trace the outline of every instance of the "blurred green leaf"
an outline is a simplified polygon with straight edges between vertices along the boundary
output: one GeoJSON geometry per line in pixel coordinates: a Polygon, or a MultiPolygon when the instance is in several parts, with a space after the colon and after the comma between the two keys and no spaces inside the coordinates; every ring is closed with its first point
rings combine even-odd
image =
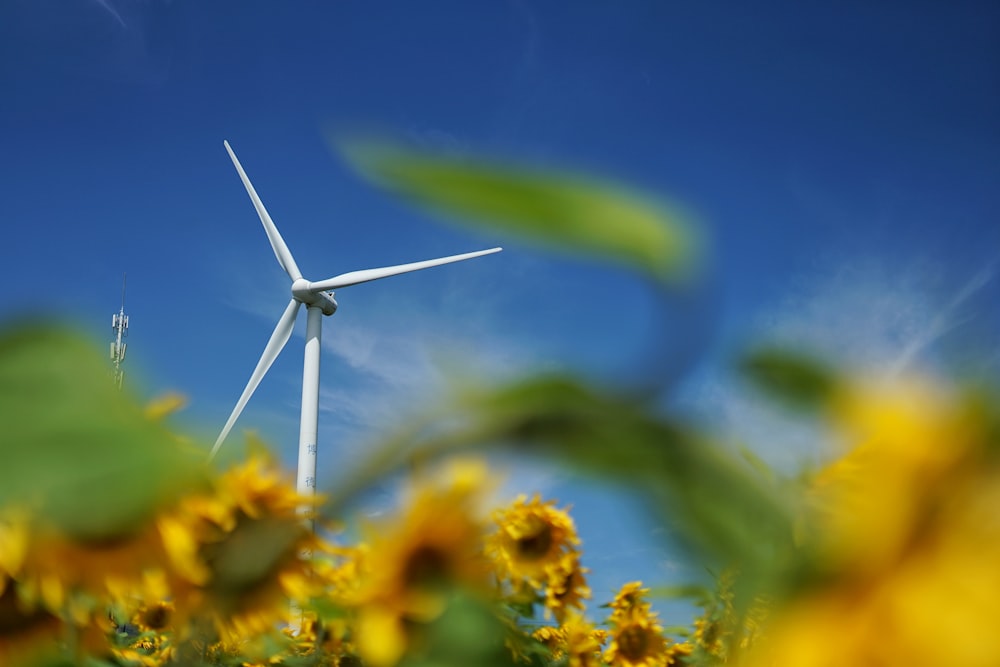
{"type": "Polygon", "coordinates": [[[264,516],[256,519],[245,519],[221,542],[205,544],[202,548],[202,555],[213,570],[212,588],[217,592],[234,595],[251,590],[272,574],[278,565],[292,554],[296,540],[300,537],[303,529],[301,524],[292,524],[280,518],[264,516]]]}
{"type": "Polygon", "coordinates": [[[690,637],[694,634],[690,627],[679,625],[670,625],[668,626],[664,626],[662,631],[665,636],[672,637],[680,637],[685,639],[690,637]]]}
{"type": "Polygon", "coordinates": [[[838,379],[833,371],[811,356],[785,349],[773,348],[762,348],[747,354],[740,363],[740,369],[749,379],[766,392],[793,408],[813,410],[823,408],[838,387],[838,379]]]}
{"type": "Polygon", "coordinates": [[[676,599],[689,598],[697,603],[709,599],[712,594],[710,590],[703,585],[690,584],[686,585],[666,586],[651,587],[649,597],[664,599],[676,599]]]}
{"type": "Polygon", "coordinates": [[[504,625],[496,610],[490,604],[455,590],[443,615],[424,626],[412,626],[413,635],[407,656],[401,661],[401,667],[465,667],[472,665],[512,667],[515,663],[504,643],[506,634],[504,625]]]}
{"type": "Polygon", "coordinates": [[[58,326],[37,325],[13,328],[0,335],[0,412],[4,431],[0,445],[0,506],[11,504],[32,505],[71,534],[82,539],[112,539],[140,525],[162,503],[172,498],[179,486],[191,482],[197,469],[193,455],[184,452],[163,426],[144,417],[141,409],[113,386],[108,363],[86,339],[58,326]]]}
{"type": "MultiPolygon", "coordinates": [[[[699,550],[725,564],[739,562],[744,572],[769,577],[788,564],[792,547],[791,509],[778,488],[759,477],[734,454],[633,397],[609,392],[570,375],[535,376],[496,388],[466,391],[452,407],[453,415],[438,415],[437,428],[429,432],[418,429],[402,431],[371,458],[384,466],[381,470],[369,466],[344,477],[356,481],[351,493],[360,491],[360,480],[375,479],[407,460],[403,456],[391,457],[388,452],[413,447],[424,456],[443,455],[482,446],[501,446],[514,451],[553,458],[565,465],[619,484],[646,496],[649,507],[699,550]]],[[[334,495],[334,509],[349,499],[334,495]]]]}
{"type": "Polygon", "coordinates": [[[697,267],[699,251],[695,230],[685,217],[667,204],[607,182],[578,175],[512,167],[486,161],[431,154],[380,141],[355,141],[339,142],[338,146],[347,158],[368,179],[438,213],[446,214],[470,226],[484,226],[493,231],[503,231],[563,252],[583,253],[623,264],[650,276],[659,283],[676,283],[690,278],[697,267]]]}
{"type": "Polygon", "coordinates": [[[486,393],[461,407],[468,414],[479,416],[481,423],[490,423],[491,440],[555,458],[571,466],[644,492],[652,501],[652,510],[659,512],[697,546],[722,559],[743,562],[748,570],[771,569],[791,542],[790,513],[779,494],[729,452],[680,423],[663,416],[631,397],[609,393],[570,376],[533,377],[486,393]]]}
{"type": "Polygon", "coordinates": [[[774,471],[769,464],[747,445],[744,443],[737,444],[737,450],[742,459],[748,463],[763,479],[770,481],[776,481],[776,476],[774,471]]]}

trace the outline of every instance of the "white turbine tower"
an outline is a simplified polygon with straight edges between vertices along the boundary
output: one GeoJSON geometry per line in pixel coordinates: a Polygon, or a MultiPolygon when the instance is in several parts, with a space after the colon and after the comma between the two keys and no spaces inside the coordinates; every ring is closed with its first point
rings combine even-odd
{"type": "Polygon", "coordinates": [[[282,238],[229,144],[225,140],[224,145],[256,209],[277,259],[291,281],[291,298],[276,326],[240,398],[211,450],[210,459],[215,455],[263,377],[290,338],[300,306],[305,305],[307,309],[307,321],[303,376],[297,479],[297,491],[303,495],[315,494],[318,417],[321,328],[323,315],[333,315],[338,307],[331,290],[431,267],[469,259],[502,251],[500,247],[457,255],[399,265],[348,272],[314,283],[303,277],[289,249],[282,238]]]}

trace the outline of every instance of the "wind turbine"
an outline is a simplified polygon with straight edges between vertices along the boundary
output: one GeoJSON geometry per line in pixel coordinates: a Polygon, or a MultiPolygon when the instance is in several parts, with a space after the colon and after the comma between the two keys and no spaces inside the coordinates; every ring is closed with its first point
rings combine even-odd
{"type": "Polygon", "coordinates": [[[307,318],[297,476],[297,490],[302,496],[315,494],[319,389],[320,352],[322,317],[334,314],[338,306],[332,290],[440,265],[466,260],[501,251],[499,247],[468,253],[398,265],[348,272],[314,283],[303,277],[289,249],[273,222],[228,142],[224,140],[224,145],[257,211],[278,262],[291,280],[291,298],[279,320],[248,382],[208,456],[212,460],[258,385],[291,336],[296,318],[301,306],[307,307],[307,318]]]}

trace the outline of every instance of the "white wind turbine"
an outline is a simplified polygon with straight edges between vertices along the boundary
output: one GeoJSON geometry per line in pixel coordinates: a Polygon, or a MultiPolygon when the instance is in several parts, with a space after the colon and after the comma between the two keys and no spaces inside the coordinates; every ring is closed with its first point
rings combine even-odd
{"type": "Polygon", "coordinates": [[[247,384],[212,449],[209,458],[213,458],[263,377],[290,338],[300,306],[305,305],[307,309],[307,319],[297,476],[297,489],[300,494],[310,495],[315,493],[318,417],[321,328],[323,315],[331,315],[338,309],[332,290],[378,279],[499,252],[502,248],[496,248],[406,264],[348,272],[314,283],[303,277],[289,249],[282,238],[229,144],[225,140],[224,145],[258,213],[278,262],[291,280],[291,299],[276,326],[247,384]]]}

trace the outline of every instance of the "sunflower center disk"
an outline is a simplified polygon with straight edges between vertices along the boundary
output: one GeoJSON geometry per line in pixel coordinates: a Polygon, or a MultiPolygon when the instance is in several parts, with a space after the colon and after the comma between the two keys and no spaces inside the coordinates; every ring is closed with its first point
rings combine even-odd
{"type": "Polygon", "coordinates": [[[434,588],[446,584],[449,578],[449,559],[440,549],[425,545],[413,551],[407,560],[403,576],[404,581],[408,585],[418,587],[434,588]]]}
{"type": "Polygon", "coordinates": [[[549,553],[553,540],[551,525],[541,525],[539,529],[517,539],[517,549],[519,556],[529,560],[537,560],[545,557],[549,553]]]}
{"type": "Polygon", "coordinates": [[[645,657],[649,645],[647,629],[637,626],[633,626],[624,629],[618,638],[618,643],[620,651],[623,657],[632,662],[637,661],[645,657]]]}

